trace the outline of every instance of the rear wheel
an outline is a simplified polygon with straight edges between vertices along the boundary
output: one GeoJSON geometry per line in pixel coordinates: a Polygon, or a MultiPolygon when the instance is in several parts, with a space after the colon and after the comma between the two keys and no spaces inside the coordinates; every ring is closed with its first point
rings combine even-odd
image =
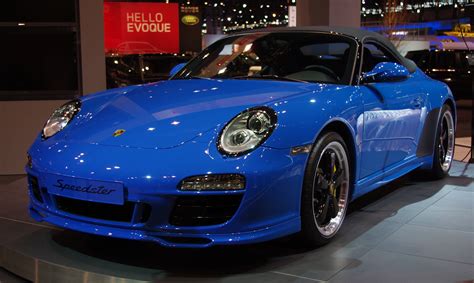
{"type": "Polygon", "coordinates": [[[301,213],[302,228],[300,235],[305,245],[310,247],[314,247],[326,244],[333,238],[340,228],[346,215],[348,204],[350,189],[350,172],[348,151],[345,142],[339,134],[331,132],[322,136],[317,142],[310,156],[306,170],[302,194],[301,213]]]}
{"type": "Polygon", "coordinates": [[[449,105],[444,105],[442,109],[441,115],[438,124],[437,134],[435,142],[435,146],[433,158],[433,165],[431,171],[431,176],[433,179],[437,179],[445,177],[449,171],[454,157],[455,133],[455,127],[454,120],[451,108],[449,105]]]}

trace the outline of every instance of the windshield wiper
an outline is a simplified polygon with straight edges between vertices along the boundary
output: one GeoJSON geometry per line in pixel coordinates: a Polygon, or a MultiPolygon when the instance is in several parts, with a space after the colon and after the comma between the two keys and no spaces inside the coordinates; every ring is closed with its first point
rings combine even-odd
{"type": "Polygon", "coordinates": [[[308,83],[308,81],[300,80],[286,77],[282,77],[277,75],[254,75],[250,76],[238,76],[230,78],[232,79],[258,79],[275,80],[288,81],[304,83],[308,83]]]}

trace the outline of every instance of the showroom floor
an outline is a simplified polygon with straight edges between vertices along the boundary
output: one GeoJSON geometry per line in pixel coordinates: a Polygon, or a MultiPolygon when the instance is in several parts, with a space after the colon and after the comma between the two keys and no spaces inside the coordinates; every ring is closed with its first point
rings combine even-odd
{"type": "Polygon", "coordinates": [[[26,183],[24,177],[0,177],[0,267],[0,282],[24,282],[4,269],[13,270],[24,277],[41,282],[113,282],[119,278],[128,279],[122,282],[147,281],[185,281],[266,282],[321,282],[473,282],[474,277],[474,166],[455,162],[449,178],[435,182],[427,182],[410,177],[387,186],[353,203],[345,224],[336,239],[330,245],[310,251],[302,249],[287,239],[252,246],[217,248],[206,250],[173,250],[161,248],[149,243],[138,243],[119,240],[112,240],[60,230],[45,224],[33,222],[27,215],[26,183]]]}

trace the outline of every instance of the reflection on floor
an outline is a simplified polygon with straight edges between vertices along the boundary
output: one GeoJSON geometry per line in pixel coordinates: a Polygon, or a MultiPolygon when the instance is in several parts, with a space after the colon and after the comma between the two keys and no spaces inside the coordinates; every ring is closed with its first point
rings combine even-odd
{"type": "MultiPolygon", "coordinates": [[[[283,239],[263,244],[249,246],[218,248],[206,250],[173,250],[161,248],[152,244],[100,238],[53,228],[46,224],[36,223],[28,217],[24,177],[0,177],[0,266],[20,274],[25,278],[42,282],[110,282],[122,278],[124,282],[147,281],[195,282],[200,281],[253,282],[406,282],[472,282],[474,274],[474,166],[455,162],[448,178],[441,181],[429,182],[410,177],[387,186],[353,203],[345,224],[336,239],[330,245],[310,251],[302,249],[288,239],[283,239]]],[[[20,282],[22,280],[0,268],[0,282],[20,282]]]]}

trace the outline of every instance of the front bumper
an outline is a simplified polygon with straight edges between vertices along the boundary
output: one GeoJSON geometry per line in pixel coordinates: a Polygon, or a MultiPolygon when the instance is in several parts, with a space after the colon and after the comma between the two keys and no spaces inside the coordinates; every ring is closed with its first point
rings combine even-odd
{"type": "MultiPolygon", "coordinates": [[[[153,241],[165,246],[180,247],[208,247],[214,245],[242,244],[260,242],[291,234],[300,230],[300,203],[302,183],[307,154],[292,156],[288,149],[276,149],[261,147],[248,155],[237,158],[223,158],[212,145],[205,143],[189,143],[176,148],[155,150],[84,144],[70,144],[48,141],[36,142],[29,151],[32,159],[31,167],[25,168],[29,176],[30,213],[33,218],[39,221],[45,221],[64,228],[98,235],[128,239],[153,241]],[[44,176],[54,174],[76,178],[120,182],[124,184],[126,208],[95,203],[88,213],[82,213],[66,208],[69,201],[66,197],[66,206],[61,196],[51,194],[44,185],[44,176]],[[212,210],[214,206],[225,206],[227,202],[236,206],[230,217],[223,219],[222,223],[207,225],[173,225],[172,217],[178,202],[184,199],[199,205],[206,198],[204,206],[212,210]],[[236,191],[182,191],[178,189],[179,182],[186,177],[205,174],[227,174],[229,173],[242,174],[246,179],[246,186],[244,190],[236,191]],[[99,212],[104,213],[118,217],[104,217],[99,212]],[[123,214],[129,217],[120,218],[115,214],[123,214]]],[[[82,207],[80,202],[75,206],[82,207]]]]}

